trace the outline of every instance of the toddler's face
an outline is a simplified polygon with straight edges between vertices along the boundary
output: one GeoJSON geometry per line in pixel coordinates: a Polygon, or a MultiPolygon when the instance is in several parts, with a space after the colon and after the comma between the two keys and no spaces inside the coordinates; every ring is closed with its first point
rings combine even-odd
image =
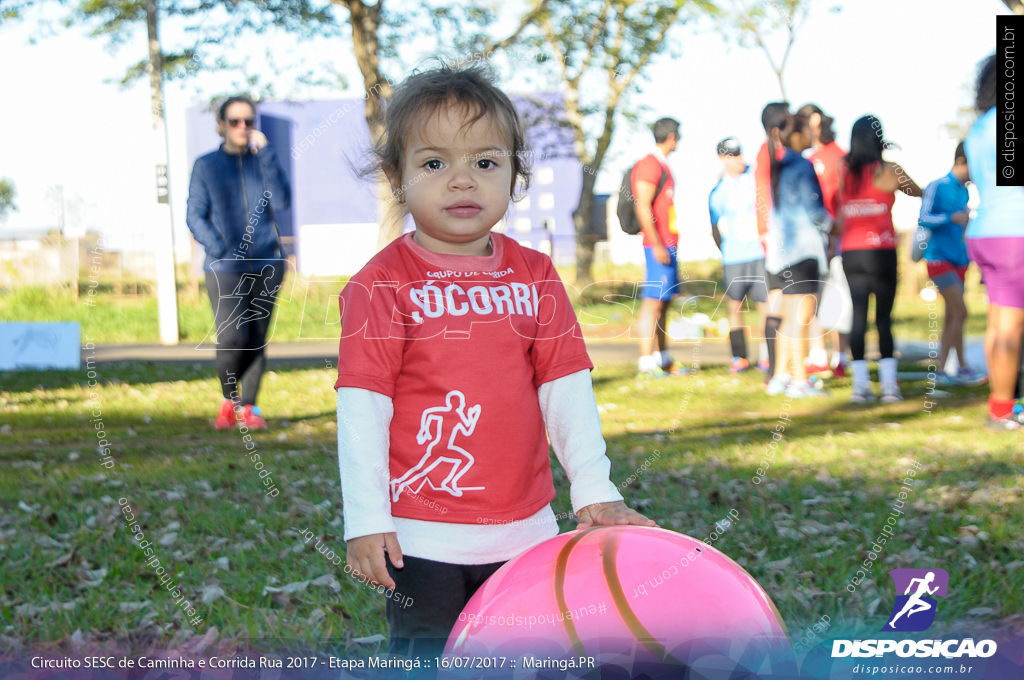
{"type": "Polygon", "coordinates": [[[489,254],[489,232],[505,214],[510,198],[513,168],[509,138],[490,115],[466,127],[467,114],[456,107],[447,107],[432,115],[426,115],[413,123],[403,162],[400,189],[416,224],[418,242],[429,250],[440,253],[471,255],[489,254]]]}

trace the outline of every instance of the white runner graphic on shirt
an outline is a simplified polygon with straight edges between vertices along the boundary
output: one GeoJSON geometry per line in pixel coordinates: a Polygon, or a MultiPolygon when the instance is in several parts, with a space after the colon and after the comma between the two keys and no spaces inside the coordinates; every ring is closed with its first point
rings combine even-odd
{"type": "Polygon", "coordinates": [[[391,481],[392,502],[397,502],[402,492],[406,490],[417,495],[425,483],[435,490],[448,492],[455,497],[461,497],[464,491],[482,490],[486,487],[460,487],[458,482],[474,464],[474,456],[454,442],[461,435],[467,438],[473,434],[481,412],[480,404],[467,408],[465,395],[461,391],[453,390],[446,395],[444,406],[428,408],[423,411],[420,429],[417,435],[417,444],[429,443],[421,460],[399,478],[391,481]],[[439,487],[429,479],[430,473],[443,462],[452,464],[451,470],[439,487]],[[447,440],[447,448],[435,451],[436,446],[444,440],[446,425],[454,422],[447,440]],[[457,417],[452,419],[449,414],[457,417]]]}

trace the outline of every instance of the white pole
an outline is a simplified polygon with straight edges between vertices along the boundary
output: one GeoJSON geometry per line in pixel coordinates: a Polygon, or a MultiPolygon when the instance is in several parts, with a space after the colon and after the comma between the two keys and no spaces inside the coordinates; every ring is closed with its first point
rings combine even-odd
{"type": "Polygon", "coordinates": [[[150,75],[154,148],[156,192],[157,201],[154,213],[154,241],[157,266],[157,295],[160,339],[165,346],[178,344],[179,335],[177,311],[172,215],[167,183],[168,142],[162,85],[163,57],[158,37],[158,15],[157,0],[147,0],[145,4],[149,47],[149,60],[146,67],[150,75]]]}

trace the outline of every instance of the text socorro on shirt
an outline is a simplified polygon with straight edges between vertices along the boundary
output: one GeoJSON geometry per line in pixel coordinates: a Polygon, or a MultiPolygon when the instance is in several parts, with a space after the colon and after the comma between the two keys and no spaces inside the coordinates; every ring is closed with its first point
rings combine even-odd
{"type": "MultiPolygon", "coordinates": [[[[492,323],[508,319],[519,334],[529,333],[532,337],[556,338],[571,332],[582,338],[575,315],[562,281],[557,279],[527,283],[501,280],[515,273],[512,266],[498,271],[483,272],[443,270],[424,272],[428,278],[411,282],[375,281],[370,288],[357,281],[349,281],[341,303],[378,310],[382,299],[392,306],[391,323],[409,328],[422,326],[425,331],[414,334],[400,333],[408,339],[424,339],[441,333],[462,335],[469,332],[473,323],[492,323]]],[[[380,331],[372,331],[374,324],[357,322],[350,327],[342,329],[342,338],[364,333],[366,338],[379,337],[380,331]]],[[[395,337],[392,329],[383,337],[395,337]]]]}

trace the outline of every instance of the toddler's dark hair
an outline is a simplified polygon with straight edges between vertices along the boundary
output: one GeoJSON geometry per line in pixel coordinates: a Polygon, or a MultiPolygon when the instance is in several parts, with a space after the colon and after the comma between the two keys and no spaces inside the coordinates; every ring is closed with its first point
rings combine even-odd
{"type": "Polygon", "coordinates": [[[493,72],[481,63],[458,69],[443,63],[440,67],[411,75],[399,85],[387,103],[384,118],[384,135],[375,148],[381,167],[385,174],[402,182],[402,163],[411,126],[421,116],[433,116],[450,106],[456,106],[467,114],[467,127],[488,116],[492,117],[498,127],[507,134],[511,153],[512,175],[511,195],[515,189],[517,180],[521,181],[521,189],[525,191],[530,179],[524,135],[518,113],[509,98],[493,84],[493,72]]]}

